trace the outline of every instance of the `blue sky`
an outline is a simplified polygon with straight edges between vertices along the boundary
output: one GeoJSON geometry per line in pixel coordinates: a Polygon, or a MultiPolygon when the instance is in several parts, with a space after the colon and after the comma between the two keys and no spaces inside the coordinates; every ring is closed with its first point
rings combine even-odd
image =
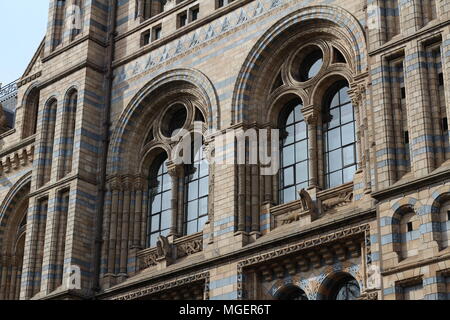
{"type": "Polygon", "coordinates": [[[0,82],[4,85],[17,79],[22,75],[33,56],[44,36],[46,31],[49,4],[49,0],[16,0],[12,1],[0,0],[0,82]]]}

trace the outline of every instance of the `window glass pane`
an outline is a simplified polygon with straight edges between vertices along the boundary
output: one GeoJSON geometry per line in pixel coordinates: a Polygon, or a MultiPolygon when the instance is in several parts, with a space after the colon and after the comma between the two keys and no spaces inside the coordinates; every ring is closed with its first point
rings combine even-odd
{"type": "Polygon", "coordinates": [[[355,172],[356,172],[356,166],[352,166],[352,167],[345,168],[343,171],[344,176],[344,180],[343,183],[351,182],[353,180],[355,172]]]}
{"type": "Polygon", "coordinates": [[[306,122],[302,121],[302,122],[297,123],[295,127],[295,137],[296,141],[299,141],[307,138],[307,129],[306,122]]]}
{"type": "Polygon", "coordinates": [[[291,145],[291,146],[283,148],[282,159],[282,166],[284,167],[292,165],[295,161],[294,146],[295,145],[291,145]]]}
{"type": "Polygon", "coordinates": [[[189,202],[187,206],[187,220],[190,221],[196,219],[198,216],[198,203],[195,199],[195,201],[189,202]]]}
{"type": "Polygon", "coordinates": [[[295,187],[291,187],[284,190],[283,191],[283,197],[284,203],[287,203],[296,200],[296,194],[295,196],[296,191],[295,187]]]}
{"type": "Polygon", "coordinates": [[[342,160],[341,149],[338,149],[329,153],[329,171],[332,172],[338,170],[342,168],[342,160]]]}
{"type": "Polygon", "coordinates": [[[341,107],[341,120],[342,124],[345,124],[354,120],[353,108],[352,104],[347,104],[341,107]]]}
{"type": "Polygon", "coordinates": [[[340,185],[343,184],[342,179],[342,172],[340,171],[336,171],[338,172],[331,173],[330,176],[330,183],[329,187],[332,188],[340,185]]]}
{"type": "Polygon", "coordinates": [[[193,181],[195,182],[190,182],[188,185],[188,200],[190,201],[198,198],[198,181],[193,181]]]}
{"type": "Polygon", "coordinates": [[[350,102],[350,98],[348,94],[348,90],[349,88],[347,87],[345,87],[340,90],[340,103],[343,104],[349,102],[350,102]]]}
{"type": "Polygon", "coordinates": [[[167,174],[166,173],[163,177],[163,183],[162,188],[163,186],[163,191],[166,191],[171,189],[171,177],[167,174]]]}
{"type": "Polygon", "coordinates": [[[161,197],[162,196],[158,195],[154,197],[151,202],[151,212],[153,213],[157,213],[161,211],[161,197]]]}
{"type": "Polygon", "coordinates": [[[305,162],[298,163],[296,166],[296,182],[299,183],[303,182],[308,181],[308,164],[305,160],[305,162]]]}
{"type": "Polygon", "coordinates": [[[286,186],[294,185],[294,167],[289,167],[283,170],[283,185],[286,186]]]}
{"type": "Polygon", "coordinates": [[[208,198],[206,197],[199,200],[199,215],[203,215],[208,214],[208,198]]]}
{"type": "Polygon", "coordinates": [[[341,145],[340,128],[336,128],[328,132],[328,150],[333,150],[339,148],[341,145]]]}
{"type": "Polygon", "coordinates": [[[202,231],[203,230],[205,225],[208,220],[208,216],[206,216],[201,218],[200,217],[198,224],[198,232],[202,231]]]}
{"type": "Polygon", "coordinates": [[[339,94],[336,94],[333,98],[330,105],[330,108],[333,108],[339,105],[339,94]]]}
{"type": "Polygon", "coordinates": [[[345,145],[350,144],[355,142],[355,136],[354,127],[354,123],[349,123],[351,124],[344,125],[342,128],[342,144],[345,145]]]}
{"type": "Polygon", "coordinates": [[[151,247],[155,247],[159,236],[159,232],[158,234],[152,234],[150,238],[150,242],[149,246],[151,247]]]}
{"type": "Polygon", "coordinates": [[[301,111],[302,105],[297,105],[294,110],[295,116],[295,120],[296,122],[303,121],[304,119],[303,115],[301,111]]]}
{"type": "Polygon", "coordinates": [[[304,141],[296,143],[296,148],[295,146],[296,152],[296,161],[302,161],[308,159],[308,150],[307,141],[304,141]]]}
{"type": "Polygon", "coordinates": [[[202,161],[200,168],[200,177],[204,177],[209,175],[209,165],[207,161],[202,161]]]}
{"type": "Polygon", "coordinates": [[[334,108],[336,109],[331,109],[328,116],[329,116],[329,119],[328,128],[334,128],[340,125],[340,108],[334,108]]]}
{"type": "Polygon", "coordinates": [[[293,143],[294,142],[295,132],[295,127],[296,126],[292,125],[288,127],[284,130],[286,131],[285,134],[286,135],[284,140],[284,144],[285,146],[293,143]]]}
{"type": "Polygon", "coordinates": [[[156,215],[151,218],[151,232],[154,232],[159,230],[160,228],[160,223],[159,225],[160,219],[160,218],[159,214],[156,215]]]}
{"type": "Polygon", "coordinates": [[[155,180],[153,185],[157,193],[160,193],[162,190],[162,185],[163,181],[161,180],[163,179],[162,176],[158,176],[155,180]]]}
{"type": "Polygon", "coordinates": [[[192,234],[197,233],[197,225],[198,221],[196,220],[192,221],[187,224],[187,228],[186,232],[188,236],[189,235],[192,234]]]}
{"type": "Polygon", "coordinates": [[[161,209],[162,211],[167,210],[171,208],[171,200],[172,192],[170,191],[166,192],[162,195],[162,207],[161,209]]]}
{"type": "Polygon", "coordinates": [[[171,225],[171,213],[170,211],[166,211],[161,214],[161,228],[162,230],[167,229],[169,229],[171,225]]]}
{"type": "Polygon", "coordinates": [[[294,111],[292,111],[287,118],[286,123],[286,125],[290,125],[294,123],[294,111]]]}
{"type": "Polygon", "coordinates": [[[343,148],[343,162],[344,160],[343,166],[346,166],[351,165],[355,163],[355,147],[354,145],[350,145],[350,146],[343,148]]]}
{"type": "Polygon", "coordinates": [[[308,75],[309,79],[310,79],[316,76],[319,72],[323,64],[323,59],[317,59],[319,60],[315,61],[308,73],[308,75]]]}
{"type": "Polygon", "coordinates": [[[208,195],[209,189],[209,185],[208,180],[209,182],[209,177],[204,177],[206,178],[201,179],[199,183],[199,187],[200,189],[199,193],[199,197],[202,197],[208,195]]]}

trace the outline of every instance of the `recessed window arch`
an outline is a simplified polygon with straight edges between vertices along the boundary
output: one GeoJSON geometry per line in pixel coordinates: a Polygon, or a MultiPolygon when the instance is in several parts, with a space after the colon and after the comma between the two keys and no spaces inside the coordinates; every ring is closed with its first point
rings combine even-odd
{"type": "Polygon", "coordinates": [[[450,243],[450,200],[448,200],[442,204],[440,210],[440,218],[439,220],[441,240],[440,238],[441,245],[441,248],[448,248],[450,243]]]}
{"type": "Polygon", "coordinates": [[[352,181],[357,168],[356,128],[355,113],[348,93],[349,87],[347,81],[339,81],[330,88],[326,96],[322,114],[324,153],[324,180],[326,188],[332,188],[352,181]]]}
{"type": "Polygon", "coordinates": [[[24,115],[23,120],[24,118],[22,129],[22,138],[26,138],[35,134],[36,134],[37,130],[38,113],[39,109],[40,92],[37,88],[33,88],[28,94],[26,98],[25,105],[24,115]]]}
{"type": "Polygon", "coordinates": [[[280,291],[277,295],[277,300],[297,300],[304,301],[309,300],[306,294],[302,289],[297,286],[293,285],[289,285],[282,289],[280,291]]]}
{"type": "Polygon", "coordinates": [[[349,274],[345,273],[333,280],[329,297],[329,300],[356,300],[360,297],[361,293],[360,286],[358,282],[354,277],[349,274]]]}
{"type": "Polygon", "coordinates": [[[203,142],[202,138],[197,133],[192,135],[194,142],[192,143],[191,156],[191,164],[186,164],[184,172],[185,173],[184,180],[185,199],[184,206],[185,210],[184,231],[185,235],[189,235],[194,234],[203,230],[205,224],[208,220],[209,186],[209,164],[206,158],[203,142]],[[202,143],[196,143],[196,141],[202,141],[202,143]]]}
{"type": "Polygon", "coordinates": [[[61,155],[59,173],[59,178],[62,178],[69,174],[72,170],[73,153],[74,149],[74,143],[76,120],[78,97],[78,92],[76,89],[72,89],[68,93],[64,102],[63,115],[63,125],[62,132],[63,142],[61,146],[60,155],[61,155]]]}
{"type": "Polygon", "coordinates": [[[155,247],[157,243],[159,236],[167,236],[169,233],[172,221],[171,211],[172,212],[171,204],[172,194],[172,189],[171,178],[168,172],[168,158],[166,153],[163,152],[158,155],[150,166],[149,175],[149,203],[148,220],[147,224],[148,228],[147,233],[147,247],[155,247]]]}
{"type": "Polygon", "coordinates": [[[43,119],[43,133],[41,143],[43,149],[41,161],[42,165],[40,180],[40,185],[43,185],[47,183],[51,180],[51,176],[53,160],[54,138],[55,137],[56,121],[58,102],[56,99],[52,98],[47,104],[44,110],[43,119]]]}
{"type": "Polygon", "coordinates": [[[302,189],[308,187],[309,175],[308,160],[308,131],[306,122],[302,114],[301,109],[303,106],[301,99],[293,99],[284,105],[279,118],[280,138],[280,154],[281,165],[280,178],[280,202],[284,204],[299,198],[298,192],[302,189]]]}

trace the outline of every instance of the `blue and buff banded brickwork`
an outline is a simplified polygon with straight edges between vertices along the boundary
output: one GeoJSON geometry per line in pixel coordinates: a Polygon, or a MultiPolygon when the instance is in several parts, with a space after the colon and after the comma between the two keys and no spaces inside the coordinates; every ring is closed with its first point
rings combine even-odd
{"type": "Polygon", "coordinates": [[[45,37],[18,83],[14,129],[0,129],[0,299],[209,299],[213,300],[302,298],[312,300],[348,298],[390,300],[429,299],[447,300],[450,296],[450,138],[447,120],[450,114],[450,0],[409,1],[355,0],[242,0],[228,1],[204,0],[164,1],[156,0],[50,0],[49,21],[45,37]],[[301,101],[300,115],[306,126],[306,188],[294,201],[282,203],[281,184],[290,178],[281,172],[264,176],[262,164],[235,164],[235,140],[220,139],[232,129],[278,129],[288,101],[301,101]],[[343,184],[327,189],[326,139],[326,112],[332,90],[343,83],[348,89],[348,97],[353,107],[355,173],[343,184]],[[197,211],[203,222],[195,233],[188,231],[190,200],[189,167],[176,163],[176,144],[164,134],[172,124],[167,120],[174,109],[186,115],[183,129],[193,132],[195,120],[204,122],[197,133],[203,133],[206,158],[225,159],[226,163],[209,163],[209,175],[199,187],[206,197],[197,211]],[[161,212],[155,209],[154,167],[164,158],[167,179],[163,184],[161,212]],[[313,52],[320,52],[322,66],[309,80],[301,77],[313,52]],[[156,222],[162,233],[157,247],[149,241],[156,222]],[[339,288],[346,283],[353,287],[350,296],[341,295],[339,288]]]}

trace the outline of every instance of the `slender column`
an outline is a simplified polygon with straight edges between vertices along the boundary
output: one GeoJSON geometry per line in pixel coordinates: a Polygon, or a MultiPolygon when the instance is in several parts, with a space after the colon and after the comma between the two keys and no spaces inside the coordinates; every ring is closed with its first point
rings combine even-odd
{"type": "Polygon", "coordinates": [[[245,232],[245,218],[246,214],[245,193],[245,186],[246,182],[245,171],[245,165],[237,165],[238,171],[238,232],[245,232]]]}
{"type": "Polygon", "coordinates": [[[126,177],[124,183],[123,197],[122,222],[122,227],[121,234],[119,234],[120,238],[121,247],[120,256],[120,266],[119,271],[122,277],[127,274],[127,269],[128,247],[129,228],[130,206],[131,194],[132,190],[131,189],[132,185],[129,177],[126,177]]]}
{"type": "Polygon", "coordinates": [[[318,154],[317,131],[317,127],[319,116],[319,108],[312,105],[303,108],[302,111],[304,118],[308,125],[308,141],[309,139],[308,148],[308,152],[309,180],[309,188],[314,188],[319,186],[318,181],[318,154]]]}
{"type": "MultiPolygon", "coordinates": [[[[180,236],[178,228],[177,228],[179,212],[181,212],[178,204],[179,190],[179,181],[182,180],[182,175],[184,171],[182,165],[175,165],[169,162],[168,168],[168,172],[171,177],[172,187],[171,211],[172,216],[171,227],[169,232],[169,236],[180,236]]],[[[181,198],[179,202],[182,202],[181,198]]]]}
{"type": "Polygon", "coordinates": [[[143,177],[140,176],[136,178],[135,183],[135,212],[134,227],[134,231],[133,246],[140,246],[141,244],[141,232],[140,227],[144,222],[144,220],[142,220],[143,215],[143,209],[142,211],[143,205],[143,193],[144,181],[143,177]]]}
{"type": "Polygon", "coordinates": [[[105,208],[103,224],[102,249],[102,253],[101,254],[102,258],[101,277],[102,277],[108,272],[107,267],[108,269],[108,263],[107,258],[108,260],[109,245],[110,247],[109,241],[110,235],[111,219],[112,195],[111,184],[107,182],[106,189],[105,204],[105,208]]]}
{"type": "Polygon", "coordinates": [[[109,237],[108,270],[107,274],[111,275],[114,274],[114,270],[116,246],[116,241],[117,219],[117,215],[119,196],[119,184],[116,177],[112,183],[112,194],[111,217],[110,230],[109,237]]]}

